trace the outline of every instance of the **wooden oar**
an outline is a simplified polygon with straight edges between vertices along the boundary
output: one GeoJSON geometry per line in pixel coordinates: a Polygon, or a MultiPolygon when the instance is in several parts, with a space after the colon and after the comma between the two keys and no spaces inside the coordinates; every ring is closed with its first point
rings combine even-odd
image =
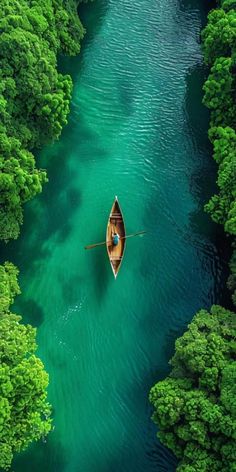
{"type": "MultiPolygon", "coordinates": [[[[105,241],[103,242],[102,242],[90,245],[85,246],[85,249],[91,249],[95,247],[107,244],[107,242],[105,241]]],[[[126,236],[120,237],[120,241],[122,239],[127,239],[127,238],[135,236],[146,233],[146,231],[142,231],[132,234],[126,236]]],[[[112,243],[112,241],[108,241],[108,245],[110,243],[112,243]]]]}

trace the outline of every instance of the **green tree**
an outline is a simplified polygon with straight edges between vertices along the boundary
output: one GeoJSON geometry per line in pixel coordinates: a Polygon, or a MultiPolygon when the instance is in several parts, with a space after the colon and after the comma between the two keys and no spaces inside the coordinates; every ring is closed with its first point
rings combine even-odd
{"type": "Polygon", "coordinates": [[[22,205],[42,190],[42,186],[47,180],[45,171],[37,170],[32,150],[58,138],[67,121],[72,90],[72,82],[71,77],[57,72],[57,57],[58,53],[74,55],[80,52],[80,42],[84,34],[84,30],[77,14],[77,2],[73,0],[43,0],[39,2],[35,0],[3,0],[1,4],[0,17],[0,177],[0,239],[7,240],[18,237],[23,218],[23,210],[22,205]]]}
{"type": "Polygon", "coordinates": [[[236,0],[223,0],[222,2],[221,0],[223,10],[226,12],[227,12],[231,10],[235,10],[236,8],[236,0]]]}
{"type": "MultiPolygon", "coordinates": [[[[204,57],[206,64],[212,66],[210,74],[203,87],[205,93],[203,101],[206,106],[211,110],[211,118],[209,136],[214,148],[213,157],[219,165],[217,183],[219,190],[218,194],[212,196],[209,202],[205,205],[205,209],[211,216],[214,221],[224,225],[225,232],[235,237],[236,233],[236,141],[235,137],[236,121],[236,107],[235,102],[236,80],[236,0],[222,0],[217,3],[222,7],[211,11],[208,16],[208,22],[206,27],[202,33],[204,57]]],[[[233,292],[232,299],[236,306],[236,280],[235,249],[230,264],[231,274],[228,281],[228,286],[233,292]]],[[[232,245],[235,248],[235,238],[232,245]]]]}
{"type": "Polygon", "coordinates": [[[65,2],[61,0],[54,0],[52,1],[54,12],[55,22],[58,38],[60,42],[60,51],[65,54],[73,56],[80,52],[80,44],[83,37],[84,37],[85,31],[80,21],[77,10],[77,2],[73,0],[68,0],[65,2]]]}
{"type": "Polygon", "coordinates": [[[211,69],[211,72],[203,87],[204,93],[205,91],[203,102],[212,112],[211,115],[211,126],[221,125],[222,126],[236,126],[236,107],[233,92],[235,88],[235,76],[233,73],[233,63],[232,58],[222,57],[218,57],[215,61],[211,69]]]}
{"type": "Polygon", "coordinates": [[[226,57],[230,57],[232,52],[236,47],[236,12],[234,8],[232,9],[229,8],[229,2],[224,2],[225,4],[221,5],[226,7],[226,11],[222,8],[215,9],[210,12],[208,16],[208,22],[202,33],[203,45],[203,49],[205,60],[208,65],[212,65],[217,57],[223,56],[226,57]]]}
{"type": "Polygon", "coordinates": [[[154,407],[153,421],[159,425],[158,436],[163,443],[172,450],[180,461],[176,472],[221,472],[235,472],[236,456],[235,442],[236,436],[236,364],[235,360],[236,348],[236,319],[235,314],[219,306],[213,306],[210,313],[204,310],[200,311],[193,319],[184,335],[176,341],[174,356],[171,361],[172,371],[166,379],[158,383],[151,389],[150,400],[154,407]]]}
{"type": "Polygon", "coordinates": [[[19,272],[17,268],[13,264],[9,262],[5,262],[4,265],[0,265],[0,313],[7,313],[9,309],[9,306],[13,303],[15,296],[20,293],[20,289],[18,284],[17,277],[19,272]]]}
{"type": "Polygon", "coordinates": [[[29,325],[22,325],[20,316],[10,313],[9,306],[14,300],[14,296],[20,292],[17,280],[18,271],[11,263],[6,263],[0,267],[0,383],[0,468],[9,469],[13,457],[13,453],[22,451],[33,441],[46,436],[51,429],[51,421],[50,417],[51,409],[47,399],[48,376],[40,359],[35,356],[36,347],[36,329],[29,325]]]}
{"type": "Polygon", "coordinates": [[[19,139],[7,137],[5,133],[0,133],[0,167],[1,171],[0,176],[0,238],[7,240],[11,238],[17,238],[23,217],[22,210],[22,204],[30,199],[39,192],[41,192],[43,183],[47,181],[46,175],[46,171],[37,170],[35,166],[35,160],[32,153],[22,148],[19,139]]]}
{"type": "Polygon", "coordinates": [[[212,142],[214,151],[213,156],[216,161],[219,165],[218,170],[218,175],[217,184],[219,188],[219,194],[213,196],[205,206],[206,211],[210,213],[212,219],[216,222],[224,225],[225,231],[233,235],[236,235],[236,133],[231,127],[215,127],[210,130],[209,134],[212,142]]]}

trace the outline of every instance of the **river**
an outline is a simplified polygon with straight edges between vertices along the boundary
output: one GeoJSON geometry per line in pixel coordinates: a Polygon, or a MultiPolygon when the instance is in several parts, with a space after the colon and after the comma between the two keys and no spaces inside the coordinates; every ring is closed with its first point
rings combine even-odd
{"type": "Polygon", "coordinates": [[[173,353],[175,339],[181,335],[196,311],[218,301],[221,288],[222,263],[216,244],[215,227],[201,207],[214,190],[215,169],[207,139],[208,113],[201,103],[204,70],[199,40],[200,31],[206,20],[205,1],[189,0],[102,0],[80,7],[80,13],[87,30],[80,57],[60,59],[61,71],[70,73],[75,81],[69,123],[58,142],[42,150],[38,158],[41,166],[48,168],[49,181],[42,194],[26,205],[24,225],[19,240],[7,244],[3,259],[9,259],[19,267],[22,294],[16,301],[15,310],[24,314],[24,320],[38,327],[38,351],[50,376],[49,399],[53,406],[54,430],[47,439],[15,458],[14,472],[173,472],[176,465],[174,457],[156,440],[156,428],[150,419],[152,409],[147,399],[150,387],[169,372],[168,360],[173,353]],[[104,246],[85,252],[84,245],[104,240],[108,215],[115,195],[119,197],[128,233],[145,230],[147,235],[127,240],[126,254],[117,280],[113,277],[104,246]]]}

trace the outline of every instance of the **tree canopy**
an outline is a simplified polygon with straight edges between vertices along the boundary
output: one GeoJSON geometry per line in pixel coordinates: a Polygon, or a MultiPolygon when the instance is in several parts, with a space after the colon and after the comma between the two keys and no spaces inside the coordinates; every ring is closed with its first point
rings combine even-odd
{"type": "Polygon", "coordinates": [[[203,102],[211,111],[211,125],[214,126],[218,125],[235,127],[236,123],[236,106],[233,91],[236,85],[235,81],[234,66],[233,61],[231,57],[218,57],[215,61],[211,69],[211,72],[203,87],[205,93],[203,102]]]}
{"type": "Polygon", "coordinates": [[[50,415],[51,409],[47,399],[48,376],[40,359],[35,356],[36,347],[36,329],[29,325],[22,325],[20,316],[10,313],[9,308],[15,297],[20,291],[17,280],[18,270],[12,263],[5,263],[0,269],[0,388],[0,468],[9,469],[13,457],[13,453],[22,451],[33,441],[46,436],[51,429],[51,422],[50,415]]]}
{"type": "Polygon", "coordinates": [[[211,11],[208,16],[208,22],[202,34],[203,42],[203,49],[206,63],[211,66],[217,57],[225,56],[230,57],[236,46],[236,20],[235,1],[229,0],[221,2],[222,8],[218,8],[211,11]]]}
{"type": "Polygon", "coordinates": [[[176,472],[235,472],[236,462],[236,451],[235,447],[236,431],[236,364],[235,360],[236,348],[236,321],[235,314],[219,306],[213,306],[209,314],[206,310],[201,310],[193,319],[184,335],[176,341],[174,356],[171,361],[172,371],[166,379],[158,383],[151,389],[150,400],[154,407],[153,421],[159,425],[158,436],[163,443],[172,450],[180,461],[176,472]]]}
{"type": "Polygon", "coordinates": [[[70,75],[63,75],[57,71],[57,53],[74,55],[80,52],[80,42],[84,34],[84,30],[77,13],[75,0],[43,0],[39,2],[35,0],[5,0],[1,2],[0,20],[0,133],[0,239],[7,240],[18,237],[23,218],[22,204],[31,198],[42,190],[42,185],[47,181],[46,172],[36,168],[35,161],[32,150],[59,137],[63,127],[67,123],[67,119],[72,89],[72,81],[70,75]]]}
{"type": "Polygon", "coordinates": [[[235,249],[236,221],[236,99],[236,0],[224,0],[219,2],[221,7],[211,11],[208,16],[208,23],[202,33],[204,58],[207,65],[211,66],[210,74],[203,87],[204,93],[203,103],[211,110],[211,117],[209,133],[209,137],[213,145],[213,156],[218,165],[218,176],[217,183],[219,190],[217,194],[212,196],[209,202],[205,205],[205,209],[211,216],[214,222],[224,225],[225,232],[233,236],[234,240],[233,244],[234,252],[230,264],[231,274],[228,283],[228,287],[234,291],[232,298],[236,305],[236,256],[235,249]]]}
{"type": "Polygon", "coordinates": [[[210,137],[213,144],[213,149],[214,151],[213,156],[219,166],[217,184],[219,189],[219,193],[211,198],[208,204],[206,204],[205,209],[210,213],[212,218],[215,222],[223,224],[226,232],[233,235],[236,235],[236,134],[233,128],[227,127],[213,127],[210,131],[210,137]]]}
{"type": "MultiPolygon", "coordinates": [[[[193,319],[184,335],[176,341],[174,356],[171,361],[172,371],[166,379],[157,383],[150,391],[150,400],[154,407],[153,421],[159,426],[158,436],[163,444],[170,448],[179,460],[177,472],[236,472],[236,321],[236,314],[219,306],[213,306],[209,313],[202,309],[193,319]]],[[[236,244],[235,240],[236,230],[236,107],[235,102],[236,80],[236,0],[225,0],[217,2],[221,7],[211,11],[208,16],[208,23],[202,34],[205,63],[212,68],[203,88],[204,92],[203,102],[211,111],[209,137],[213,147],[213,156],[218,166],[217,186],[219,190],[217,194],[212,196],[205,208],[215,222],[223,225],[225,232],[233,237],[233,252],[230,264],[231,275],[228,280],[228,286],[233,292],[233,301],[236,306],[236,244]]]]}

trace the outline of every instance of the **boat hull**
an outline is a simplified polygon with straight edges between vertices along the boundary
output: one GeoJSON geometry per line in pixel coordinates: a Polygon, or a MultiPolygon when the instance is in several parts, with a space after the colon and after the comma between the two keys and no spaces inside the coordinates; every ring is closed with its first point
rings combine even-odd
{"type": "Polygon", "coordinates": [[[108,255],[112,270],[115,278],[116,278],[120,269],[123,258],[125,247],[125,239],[120,239],[126,236],[124,221],[121,209],[117,197],[115,197],[115,200],[112,206],[110,214],[108,220],[106,236],[106,243],[108,255]],[[119,243],[115,246],[112,241],[114,232],[119,234],[120,238],[119,243]]]}

